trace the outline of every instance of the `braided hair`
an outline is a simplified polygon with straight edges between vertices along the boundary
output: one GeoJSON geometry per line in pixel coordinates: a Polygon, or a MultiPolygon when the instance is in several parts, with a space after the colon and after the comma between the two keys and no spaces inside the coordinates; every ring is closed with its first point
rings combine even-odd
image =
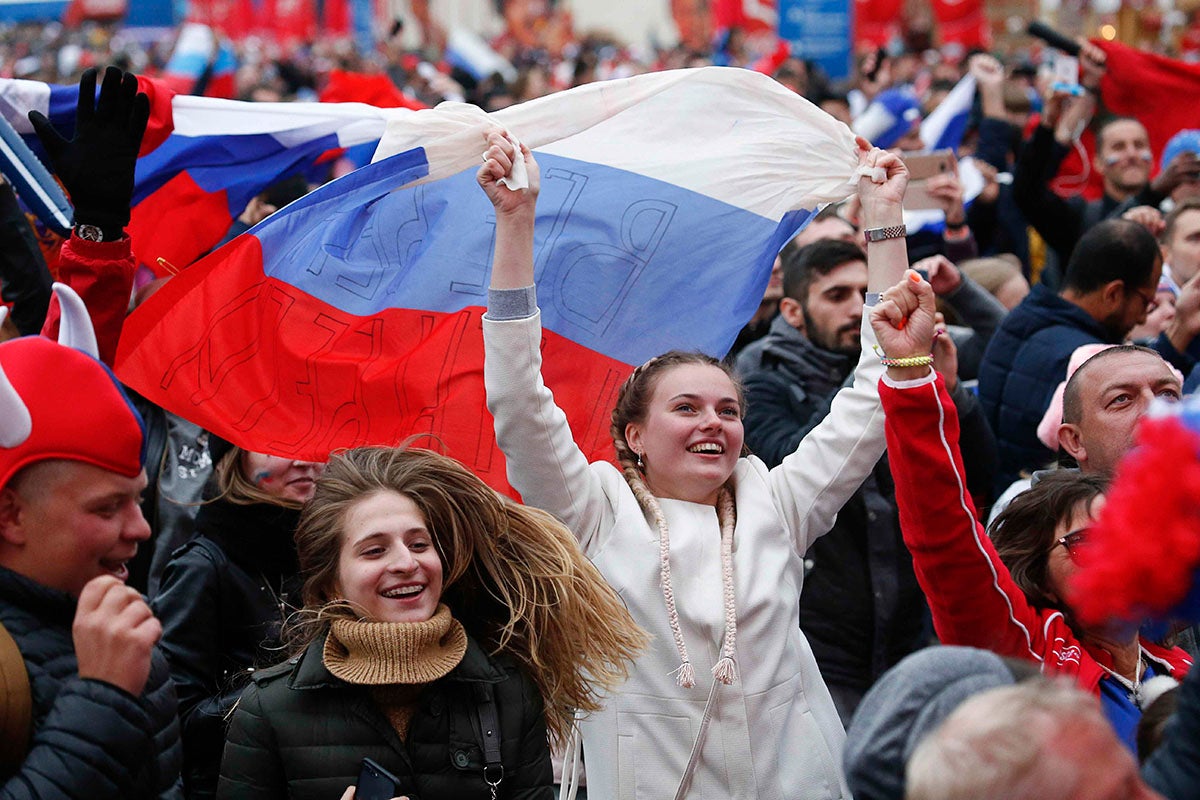
{"type": "MultiPolygon", "coordinates": [[[[740,415],[745,413],[745,393],[741,381],[726,364],[704,353],[675,350],[653,358],[635,369],[621,386],[611,417],[611,432],[618,463],[625,479],[643,511],[659,533],[660,551],[660,581],[673,638],[681,663],[675,674],[679,685],[687,689],[695,686],[695,674],[682,633],[671,580],[669,527],[657,497],[649,489],[644,480],[645,464],[641,454],[635,453],[627,441],[625,430],[629,424],[644,422],[654,391],[662,375],[678,366],[693,365],[712,366],[722,370],[731,381],[736,391],[740,415]]],[[[713,676],[727,685],[735,681],[736,615],[732,560],[732,541],[736,520],[736,509],[732,487],[727,481],[718,494],[717,511],[721,532],[721,548],[723,603],[726,626],[721,657],[713,669],[713,676]]],[[[743,456],[747,452],[743,444],[743,456]]]]}

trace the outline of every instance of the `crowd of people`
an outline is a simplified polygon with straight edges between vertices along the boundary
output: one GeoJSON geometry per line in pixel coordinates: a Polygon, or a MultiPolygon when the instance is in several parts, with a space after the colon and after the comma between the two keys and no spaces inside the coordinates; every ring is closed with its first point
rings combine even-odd
{"type": "MultiPolygon", "coordinates": [[[[495,211],[491,282],[482,329],[483,387],[516,501],[497,493],[454,458],[410,445],[358,447],[316,463],[241,448],[121,387],[110,369],[125,314],[162,282],[138,290],[128,236],[134,167],[150,109],[133,75],[117,67],[82,72],[75,131],[67,139],[36,111],[29,117],[75,207],[75,229],[58,254],[55,284],[12,190],[0,185],[0,321],[12,336],[0,345],[0,635],[0,675],[6,686],[2,798],[354,798],[362,775],[383,775],[389,798],[488,798],[631,798],[1187,798],[1200,786],[1200,675],[1190,675],[1197,637],[1182,619],[1165,636],[1122,623],[1083,623],[1071,585],[1112,481],[1150,408],[1182,400],[1200,380],[1200,131],[1181,130],[1162,153],[1152,152],[1143,123],[1104,111],[1105,51],[1083,42],[1078,90],[982,52],[959,61],[867,54],[854,83],[836,87],[800,58],[772,64],[774,77],[859,132],[857,185],[849,200],[826,207],[781,250],[760,307],[727,354],[668,351],[632,369],[610,412],[615,461],[589,462],[542,377],[543,334],[534,269],[534,226],[540,183],[537,157],[498,128],[479,140],[478,184],[495,211]],[[976,79],[976,107],[958,156],[972,156],[983,187],[969,192],[957,166],[922,181],[921,195],[940,214],[934,226],[908,224],[921,122],[966,74],[976,79]],[[1059,195],[1051,183],[1076,136],[1091,128],[1104,194],[1093,201],[1059,195]],[[867,125],[885,106],[893,122],[867,125]]],[[[415,55],[388,51],[375,66],[423,103],[456,94],[489,109],[613,74],[612,42],[581,43],[566,81],[561,59],[522,58],[516,82],[428,73],[415,55]]],[[[249,99],[298,99],[319,88],[321,64],[366,70],[362,57],[317,43],[301,59],[246,60],[239,92],[249,99]]],[[[3,45],[0,61],[24,77],[61,79],[88,65],[96,53],[25,27],[3,45]]],[[[103,57],[142,71],[159,57],[115,34],[92,39],[103,57]]],[[[230,239],[308,187],[256,197],[230,239]]],[[[743,67],[725,54],[678,51],[632,69],[697,66],[720,56],[743,67]]]]}

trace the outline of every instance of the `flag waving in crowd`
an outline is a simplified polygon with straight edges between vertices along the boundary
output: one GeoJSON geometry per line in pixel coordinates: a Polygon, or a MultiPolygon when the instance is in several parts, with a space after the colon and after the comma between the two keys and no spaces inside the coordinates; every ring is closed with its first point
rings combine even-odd
{"type": "MultiPolygon", "coordinates": [[[[128,231],[138,260],[159,272],[161,261],[181,269],[216,245],[252,197],[279,179],[298,173],[341,149],[378,141],[388,115],[408,113],[402,109],[386,110],[356,103],[253,103],[176,94],[163,83],[139,77],[139,87],[151,100],[151,118],[137,167],[132,221],[128,231]]],[[[37,152],[40,146],[25,115],[30,109],[39,111],[68,136],[73,130],[78,88],[29,81],[0,79],[0,112],[37,152]]]]}
{"type": "Polygon", "coordinates": [[[500,126],[537,151],[544,175],[536,238],[548,349],[562,351],[552,363],[569,366],[547,376],[589,456],[609,455],[607,411],[616,388],[634,365],[672,346],[723,354],[762,298],[776,252],[820,206],[848,195],[857,159],[850,130],[765,76],[742,70],[711,68],[660,73],[584,87],[490,114],[461,105],[411,113],[390,123],[374,164],[313,192],[174,279],[128,319],[116,368],[121,379],[149,398],[248,449],[320,459],[333,449],[431,434],[494,486],[505,486],[482,396],[480,324],[495,221],[474,177],[487,130],[500,126]]]}

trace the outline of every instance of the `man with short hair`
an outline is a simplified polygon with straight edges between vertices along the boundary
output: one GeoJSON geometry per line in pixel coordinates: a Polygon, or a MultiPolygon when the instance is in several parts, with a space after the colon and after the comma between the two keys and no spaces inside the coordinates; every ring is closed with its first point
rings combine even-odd
{"type": "Polygon", "coordinates": [[[1164,262],[1163,271],[1178,291],[1200,271],[1200,198],[1183,201],[1179,204],[1165,217],[1163,230],[1161,234],[1161,248],[1164,262]]]}
{"type": "MultiPolygon", "coordinates": [[[[27,674],[32,705],[31,735],[22,763],[5,777],[4,796],[129,800],[179,797],[180,745],[175,694],[165,659],[154,648],[162,629],[143,598],[125,583],[128,562],[151,533],[138,505],[147,481],[142,462],[144,436],[141,420],[110,372],[96,359],[95,338],[60,344],[32,335],[0,344],[0,621],[17,646],[27,674]]],[[[81,301],[68,289],[57,286],[65,338],[91,326],[81,301]]],[[[17,699],[9,694],[9,712],[17,699]]]]}
{"type": "Polygon", "coordinates": [[[1066,383],[1062,404],[1063,421],[1057,433],[1060,445],[1078,464],[1081,472],[1111,478],[1120,459],[1133,448],[1137,425],[1155,399],[1177,401],[1181,396],[1181,380],[1156,351],[1135,345],[1123,345],[1100,351],[1082,364],[1066,383]]]}
{"type": "Polygon", "coordinates": [[[1040,123],[1024,145],[1013,174],[1013,196],[1025,218],[1056,253],[1059,265],[1067,262],[1082,235],[1103,220],[1117,218],[1130,209],[1140,206],[1156,207],[1200,167],[1192,152],[1181,153],[1151,182],[1153,159],[1148,133],[1142,123],[1131,117],[1108,116],[1096,129],[1096,148],[1091,167],[1103,178],[1104,194],[1090,203],[1081,197],[1061,198],[1049,186],[1063,159],[1070,151],[1079,129],[1090,121],[1095,109],[1105,71],[1106,54],[1098,46],[1085,43],[1080,54],[1080,82],[1087,91],[1080,98],[1056,93],[1046,99],[1040,123]]]}
{"type": "MultiPolygon", "coordinates": [[[[1040,284],[1004,319],[985,353],[979,376],[979,394],[988,420],[999,442],[1000,458],[995,491],[1001,492],[1023,472],[1043,468],[1055,454],[1038,440],[1036,431],[1058,384],[1064,380],[1070,356],[1081,345],[1096,343],[1121,344],[1131,329],[1143,320],[1154,298],[1161,271],[1161,256],[1154,238],[1141,225],[1125,220],[1106,220],[1084,234],[1069,261],[1062,290],[1057,294],[1040,284]]],[[[1193,362],[1185,353],[1198,332],[1200,314],[1178,315],[1154,343],[1154,349],[1185,375],[1193,362]]]]}
{"type": "MultiPolygon", "coordinates": [[[[805,556],[813,564],[804,585],[799,620],[842,719],[846,725],[863,695],[882,673],[925,642],[926,606],[900,535],[892,480],[885,456],[857,492],[842,508],[831,532],[817,540],[805,556]]],[[[747,446],[772,468],[794,451],[802,438],[825,417],[836,392],[851,373],[861,354],[860,334],[867,283],[866,254],[855,244],[840,240],[824,239],[784,253],[781,309],[766,337],[747,348],[736,361],[744,380],[747,400],[745,435],[747,446]]],[[[968,411],[978,406],[960,386],[958,396],[968,411]]],[[[980,418],[973,430],[987,427],[980,418]]]]}
{"type": "Polygon", "coordinates": [[[1140,777],[1134,756],[1119,741],[1093,698],[1069,684],[1037,680],[986,691],[967,699],[918,745],[908,762],[905,798],[909,800],[976,800],[981,797],[1014,800],[1163,800],[1140,777]]]}

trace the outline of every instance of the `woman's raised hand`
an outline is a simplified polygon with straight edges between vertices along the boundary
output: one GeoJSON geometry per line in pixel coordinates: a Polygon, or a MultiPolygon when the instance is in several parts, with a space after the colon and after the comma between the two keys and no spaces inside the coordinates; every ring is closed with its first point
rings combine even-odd
{"type": "Polygon", "coordinates": [[[486,135],[486,148],[483,153],[483,163],[477,173],[477,181],[492,202],[498,216],[510,216],[527,213],[532,217],[540,187],[540,178],[537,164],[528,148],[521,144],[519,153],[505,132],[499,129],[491,129],[486,135]],[[514,161],[517,157],[523,159],[528,176],[529,187],[525,189],[514,190],[500,183],[501,179],[510,175],[514,161]]]}
{"type": "MultiPolygon", "coordinates": [[[[879,302],[870,311],[870,321],[883,354],[890,359],[902,359],[914,357],[926,357],[931,355],[934,337],[936,306],[933,288],[914,271],[910,269],[899,283],[883,292],[879,302]]],[[[900,380],[923,377],[929,373],[928,365],[916,367],[889,367],[889,374],[893,379],[900,380]]]]}
{"type": "Polygon", "coordinates": [[[871,177],[865,176],[859,178],[858,192],[862,207],[861,225],[865,228],[880,227],[898,224],[902,221],[902,205],[909,175],[907,167],[898,155],[873,147],[863,137],[857,137],[859,165],[873,169],[878,168],[883,169],[885,178],[882,183],[876,183],[871,177]]]}

